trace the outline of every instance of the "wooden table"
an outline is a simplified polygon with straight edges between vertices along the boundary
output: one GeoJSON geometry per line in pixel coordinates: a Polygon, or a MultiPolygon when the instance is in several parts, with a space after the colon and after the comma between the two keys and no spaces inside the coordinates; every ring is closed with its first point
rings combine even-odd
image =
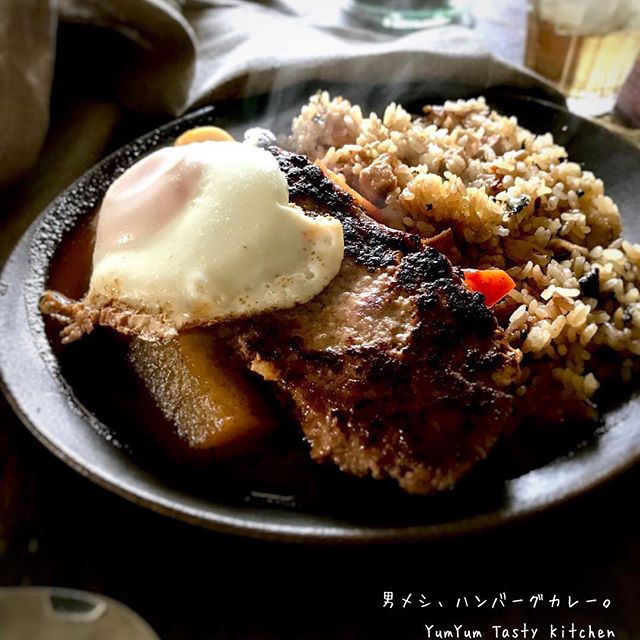
{"type": "MultiPolygon", "coordinates": [[[[640,639],[640,520],[638,516],[638,469],[582,499],[534,519],[507,528],[462,539],[422,545],[352,548],[292,546],[231,538],[190,527],[140,509],[91,484],[53,457],[24,429],[5,401],[0,399],[0,585],[55,585],[85,589],[109,595],[133,607],[154,626],[163,639],[328,638],[427,638],[424,623],[462,623],[491,632],[491,624],[547,626],[550,622],[613,628],[620,640],[640,639]],[[511,600],[542,594],[547,600],[555,594],[563,599],[560,607],[511,604],[505,609],[488,607],[502,592],[511,600]],[[458,597],[466,596],[471,604],[475,595],[490,601],[482,608],[454,608],[458,597]],[[396,604],[392,610],[382,608],[383,592],[394,591],[396,604]],[[583,603],[592,598],[612,601],[609,609],[583,603]],[[412,605],[403,609],[400,598],[412,593],[412,605]],[[419,607],[420,594],[433,601],[431,607],[419,607]],[[582,602],[570,610],[566,602],[568,595],[582,602]]],[[[1,200],[4,224],[0,242],[1,259],[36,212],[69,181],[124,138],[156,124],[132,119],[98,93],[88,101],[67,96],[58,112],[42,163],[28,182],[1,200]],[[82,135],[82,154],[73,144],[82,135]],[[115,138],[110,134],[118,122],[122,123],[115,138]]],[[[480,29],[491,42],[499,41],[500,32],[513,53],[523,42],[509,33],[523,33],[523,4],[502,1],[493,17],[481,18],[480,29]]]]}

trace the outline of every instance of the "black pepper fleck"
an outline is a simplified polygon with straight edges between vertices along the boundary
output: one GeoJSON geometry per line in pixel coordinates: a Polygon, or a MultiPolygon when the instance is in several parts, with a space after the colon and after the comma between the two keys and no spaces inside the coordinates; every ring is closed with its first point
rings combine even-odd
{"type": "Polygon", "coordinates": [[[509,215],[515,215],[519,213],[529,204],[530,200],[528,196],[523,194],[523,195],[517,197],[513,197],[508,200],[506,209],[509,215]]]}
{"type": "Polygon", "coordinates": [[[579,285],[583,294],[594,299],[599,299],[600,292],[599,273],[599,269],[595,266],[588,274],[579,279],[579,285]]]}

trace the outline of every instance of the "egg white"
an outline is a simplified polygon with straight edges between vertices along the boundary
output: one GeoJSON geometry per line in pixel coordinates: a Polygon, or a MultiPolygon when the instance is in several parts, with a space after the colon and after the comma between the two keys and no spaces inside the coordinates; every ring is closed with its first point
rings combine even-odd
{"type": "Polygon", "coordinates": [[[323,290],[339,271],[344,253],[342,226],[334,217],[308,217],[301,209],[289,203],[287,182],[274,157],[263,149],[236,142],[200,142],[161,151],[163,158],[144,158],[151,170],[146,172],[143,164],[132,167],[139,173],[121,177],[107,193],[100,211],[92,275],[87,299],[101,304],[112,300],[145,313],[158,314],[176,326],[207,324],[275,309],[288,308],[307,301],[323,290]],[[145,185],[139,190],[137,180],[145,185]]]}

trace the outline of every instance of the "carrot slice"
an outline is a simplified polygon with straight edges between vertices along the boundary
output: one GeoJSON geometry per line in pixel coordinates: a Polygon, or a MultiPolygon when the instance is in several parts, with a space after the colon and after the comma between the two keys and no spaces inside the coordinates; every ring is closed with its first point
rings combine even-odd
{"type": "Polygon", "coordinates": [[[221,128],[213,126],[203,126],[190,129],[184,132],[175,140],[174,145],[179,146],[196,142],[211,141],[233,141],[234,139],[227,131],[221,128]]]}
{"type": "Polygon", "coordinates": [[[320,160],[316,160],[315,163],[322,170],[326,177],[336,184],[340,188],[347,193],[359,204],[363,207],[372,218],[379,222],[383,223],[383,215],[380,209],[348,185],[344,177],[334,172],[330,169],[320,160]]]}
{"type": "Polygon", "coordinates": [[[485,303],[488,307],[492,307],[503,298],[515,287],[515,283],[508,273],[500,269],[487,269],[483,270],[469,269],[463,269],[466,286],[471,290],[483,293],[485,298],[485,303]]]}

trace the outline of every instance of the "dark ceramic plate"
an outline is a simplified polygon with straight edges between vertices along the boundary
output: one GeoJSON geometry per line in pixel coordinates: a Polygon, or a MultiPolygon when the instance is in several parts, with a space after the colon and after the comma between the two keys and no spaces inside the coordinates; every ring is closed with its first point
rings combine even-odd
{"type": "MultiPolygon", "coordinates": [[[[184,129],[212,122],[229,129],[240,139],[246,127],[260,125],[283,131],[313,88],[307,85],[262,98],[227,103],[190,114],[156,130],[117,151],[78,180],[43,212],[16,246],[1,276],[0,334],[3,340],[0,361],[5,391],[24,423],[48,448],[82,474],[126,498],[164,514],[218,530],[252,536],[303,541],[380,541],[437,538],[477,530],[557,505],[624,471],[640,458],[640,398],[632,391],[616,403],[605,397],[608,406],[597,429],[581,426],[554,437],[541,426],[534,436],[496,451],[479,471],[453,491],[431,499],[405,495],[389,483],[346,478],[331,467],[311,464],[294,429],[285,429],[280,444],[239,462],[192,468],[170,463],[149,451],[148,441],[135,430],[137,420],[154,420],[154,407],[139,400],[143,394],[126,368],[120,343],[98,332],[61,351],[49,338],[37,306],[57,247],[94,210],[112,179],[142,155],[169,143],[184,129]]],[[[640,241],[638,207],[640,151],[600,127],[541,100],[494,89],[486,93],[491,104],[503,112],[516,115],[523,125],[537,132],[551,131],[572,157],[604,180],[608,194],[620,205],[628,238],[640,241]]],[[[416,111],[423,102],[468,96],[462,86],[432,87],[405,85],[367,90],[345,87],[332,87],[368,108],[381,109],[391,98],[416,111]]]]}

